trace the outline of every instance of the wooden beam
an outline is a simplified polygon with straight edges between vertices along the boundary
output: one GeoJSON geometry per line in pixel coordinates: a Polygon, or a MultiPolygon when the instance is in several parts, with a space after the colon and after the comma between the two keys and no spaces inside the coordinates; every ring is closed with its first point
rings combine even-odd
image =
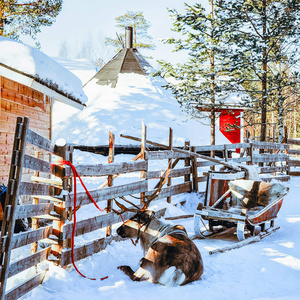
{"type": "MultiPolygon", "coordinates": [[[[140,171],[147,170],[147,162],[145,161],[133,161],[131,162],[127,162],[115,163],[115,162],[107,164],[85,165],[76,165],[76,169],[79,175],[82,177],[86,176],[90,177],[97,176],[105,176],[119,174],[123,173],[136,172],[140,171]]],[[[66,172],[66,176],[72,176],[72,171],[71,169],[66,172]]]]}
{"type": "Polygon", "coordinates": [[[44,203],[42,204],[35,204],[23,205],[19,205],[16,207],[15,216],[16,219],[29,218],[40,215],[43,215],[50,214],[50,212],[54,210],[54,204],[52,203],[44,203]]]}
{"type": "Polygon", "coordinates": [[[43,281],[47,271],[49,270],[45,270],[31,278],[27,280],[23,283],[19,285],[8,291],[5,295],[5,300],[13,300],[18,299],[33,289],[40,285],[43,281]]]}
{"type": "MultiPolygon", "coordinates": [[[[136,182],[117,186],[116,186],[93,190],[89,191],[91,195],[96,202],[101,201],[107,200],[113,197],[126,196],[126,195],[135,194],[147,191],[148,187],[148,181],[146,180],[136,182]]],[[[77,205],[83,205],[90,204],[91,201],[84,191],[80,193],[77,193],[77,205]]],[[[67,198],[65,202],[65,208],[72,207],[74,199],[74,194],[70,194],[67,198]]]]}
{"type": "Polygon", "coordinates": [[[27,182],[21,182],[20,185],[19,194],[22,195],[39,195],[52,196],[59,195],[62,189],[58,187],[56,187],[49,185],[35,183],[27,182]]]}
{"type": "MultiPolygon", "coordinates": [[[[109,151],[108,160],[108,164],[110,164],[114,162],[114,146],[115,136],[110,131],[109,134],[109,151]]],[[[112,208],[112,203],[113,199],[108,199],[107,202],[107,213],[111,212],[112,208]]],[[[112,175],[108,175],[107,182],[108,180],[108,187],[112,187],[113,185],[113,177],[112,175]]],[[[112,228],[111,226],[107,226],[107,229],[106,236],[110,236],[112,232],[112,228]]]]}
{"type": "MultiPolygon", "coordinates": [[[[190,153],[187,154],[183,153],[175,152],[174,147],[173,150],[155,151],[147,151],[147,159],[150,160],[157,160],[170,159],[185,158],[190,157],[190,153]]],[[[184,151],[183,149],[182,151],[184,151]]],[[[189,152],[188,150],[187,152],[189,152]]]]}
{"type": "MultiPolygon", "coordinates": [[[[163,188],[156,198],[155,198],[156,200],[166,198],[166,197],[175,195],[183,193],[192,191],[192,189],[191,182],[181,183],[183,184],[174,185],[169,187],[163,188]]],[[[147,192],[146,195],[152,195],[155,191],[156,190],[151,190],[147,192]]]]}
{"type": "Polygon", "coordinates": [[[29,129],[27,135],[27,142],[38,147],[51,153],[54,153],[55,151],[55,144],[49,140],[35,132],[29,129]]]}
{"type": "MultiPolygon", "coordinates": [[[[185,167],[178,169],[172,169],[171,173],[170,173],[169,177],[174,178],[183,176],[187,175],[188,177],[191,173],[191,167],[189,166],[190,167],[185,167]]],[[[160,170],[156,171],[148,171],[146,177],[147,175],[146,179],[157,179],[161,177],[162,171],[160,170]]]]}
{"type": "MultiPolygon", "coordinates": [[[[50,253],[51,247],[50,247],[43,249],[31,255],[16,261],[10,264],[8,277],[10,277],[18,274],[19,273],[44,261],[47,260],[48,257],[50,253]]],[[[0,271],[1,273],[1,269],[0,267],[0,271]]]]}
{"type": "Polygon", "coordinates": [[[254,154],[253,157],[253,161],[254,163],[265,162],[274,162],[283,161],[287,161],[289,160],[289,156],[285,154],[271,154],[273,155],[267,154],[254,154]]]}
{"type": "MultiPolygon", "coordinates": [[[[18,248],[27,245],[45,238],[48,238],[49,236],[52,232],[52,226],[48,226],[46,227],[42,227],[36,230],[29,231],[16,234],[13,235],[11,239],[11,245],[12,249],[18,248]]],[[[8,236],[4,236],[2,239],[2,245],[6,245],[5,244],[7,237],[8,236]]],[[[1,250],[4,251],[4,249],[1,250]]]]}

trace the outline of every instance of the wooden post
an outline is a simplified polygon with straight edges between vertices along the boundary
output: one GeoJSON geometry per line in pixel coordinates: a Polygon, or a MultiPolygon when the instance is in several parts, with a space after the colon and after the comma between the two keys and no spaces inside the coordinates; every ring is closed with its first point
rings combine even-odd
{"type": "MultiPolygon", "coordinates": [[[[113,133],[109,132],[109,148],[108,163],[113,163],[114,161],[114,146],[115,136],[113,133]]],[[[112,208],[112,199],[108,199],[110,200],[107,200],[107,213],[111,212],[112,208]]],[[[114,186],[113,185],[113,175],[108,175],[108,187],[114,186]]],[[[110,226],[108,226],[106,232],[106,236],[110,236],[112,232],[112,227],[110,226]]]]}
{"type": "MultiPolygon", "coordinates": [[[[198,179],[197,162],[197,158],[195,156],[191,156],[192,170],[192,174],[193,190],[194,192],[198,192],[198,179]]],[[[191,151],[194,152],[195,152],[195,147],[191,147],[191,151]]]]}
{"type": "MultiPolygon", "coordinates": [[[[54,208],[56,213],[60,215],[60,220],[53,220],[53,233],[58,239],[58,244],[53,244],[51,247],[51,252],[54,256],[58,257],[58,262],[60,266],[61,263],[61,253],[64,248],[71,248],[71,239],[63,240],[63,226],[68,218],[68,214],[69,212],[69,219],[70,221],[72,218],[71,208],[68,212],[65,207],[65,201],[61,202],[55,203],[54,208]]],[[[66,145],[62,146],[56,146],[56,152],[64,159],[72,162],[73,158],[73,148],[69,146],[66,145]]],[[[62,179],[63,181],[63,189],[68,191],[70,193],[72,190],[72,182],[71,178],[66,177],[62,179]]],[[[66,194],[62,197],[66,200],[66,194]]]]}
{"type": "MultiPolygon", "coordinates": [[[[142,130],[141,147],[141,158],[142,160],[146,160],[146,156],[145,153],[146,149],[147,133],[147,129],[146,125],[142,122],[142,130]]],[[[142,205],[145,203],[145,194],[143,191],[140,195],[141,199],[141,201],[140,201],[142,205]]],[[[145,179],[146,177],[146,172],[144,171],[142,171],[140,177],[140,179],[145,179]]]]}
{"type": "Polygon", "coordinates": [[[228,162],[228,151],[225,143],[224,146],[224,156],[225,162],[228,162]]]}
{"type": "MultiPolygon", "coordinates": [[[[169,150],[172,150],[173,142],[173,131],[171,127],[169,129],[169,150]]],[[[171,186],[172,185],[172,181],[170,176],[168,179],[167,186],[171,186]]],[[[172,165],[172,159],[168,159],[168,164],[170,167],[171,169],[172,165]]],[[[167,202],[170,203],[171,203],[171,196],[167,197],[167,202]]]]}
{"type": "MultiPolygon", "coordinates": [[[[32,230],[38,229],[39,225],[39,219],[37,218],[32,218],[32,230]]],[[[35,242],[31,244],[31,249],[30,253],[32,254],[37,252],[38,246],[38,242],[35,242]]],[[[33,198],[32,203],[33,204],[39,204],[39,199],[37,198],[33,198]]],[[[35,156],[36,158],[40,158],[40,153],[39,151],[35,151],[35,156]]],[[[34,176],[39,176],[39,171],[34,171],[34,176]]]]}
{"type": "MultiPolygon", "coordinates": [[[[185,167],[189,167],[191,164],[191,159],[187,157],[187,158],[184,159],[184,165],[185,167]]],[[[188,148],[185,150],[188,150],[189,152],[190,148],[190,142],[191,141],[187,140],[185,142],[185,148],[188,148]]],[[[185,176],[184,174],[184,181],[187,182],[191,180],[190,178],[190,174],[186,174],[185,176]]]]}

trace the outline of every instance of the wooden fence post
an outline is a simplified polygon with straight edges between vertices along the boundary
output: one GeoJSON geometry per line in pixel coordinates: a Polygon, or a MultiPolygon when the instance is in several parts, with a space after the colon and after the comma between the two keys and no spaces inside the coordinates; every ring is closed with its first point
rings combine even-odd
{"type": "MultiPolygon", "coordinates": [[[[147,133],[147,127],[142,121],[142,129],[141,146],[141,158],[142,160],[146,160],[146,156],[145,153],[146,149],[147,133]]],[[[141,204],[143,205],[145,202],[145,194],[143,191],[140,195],[141,198],[140,203],[141,204]]],[[[142,171],[140,177],[140,179],[145,179],[146,177],[146,172],[144,171],[142,171]]]]}
{"type": "MultiPolygon", "coordinates": [[[[113,163],[114,161],[114,154],[115,140],[115,136],[113,133],[109,132],[109,148],[108,163],[113,163]]],[[[112,208],[112,199],[108,199],[110,200],[107,200],[107,213],[111,212],[112,208]]],[[[109,187],[113,186],[113,175],[108,175],[108,187],[109,187]]],[[[112,231],[112,227],[110,226],[108,226],[106,232],[106,236],[110,236],[112,231]]]]}
{"type": "MultiPolygon", "coordinates": [[[[169,150],[172,150],[173,144],[173,131],[171,127],[169,129],[169,150]]],[[[168,181],[167,186],[171,186],[172,184],[172,180],[170,176],[168,179],[168,181]]],[[[170,159],[172,158],[168,159],[168,165],[169,165],[171,169],[172,167],[172,159],[170,159]]],[[[167,202],[170,203],[171,203],[171,196],[167,197],[167,202]]]]}
{"type": "MultiPolygon", "coordinates": [[[[39,219],[37,218],[32,218],[32,230],[38,229],[39,227],[39,219]]],[[[37,252],[38,246],[38,242],[35,242],[31,244],[31,249],[30,253],[32,254],[37,252]]],[[[37,198],[33,198],[32,203],[33,204],[39,204],[39,199],[37,198]]],[[[40,157],[40,153],[39,151],[35,151],[35,157],[39,159],[40,157]]],[[[39,176],[39,171],[34,171],[34,176],[39,176]]]]}
{"type": "MultiPolygon", "coordinates": [[[[188,157],[184,159],[184,165],[185,167],[189,167],[191,164],[191,159],[188,157]]],[[[184,180],[185,182],[189,182],[191,180],[190,175],[191,174],[188,174],[184,175],[184,180]]],[[[190,150],[190,142],[191,141],[187,140],[185,142],[185,148],[188,148],[185,150],[190,150]]]]}
{"type": "MultiPolygon", "coordinates": [[[[198,178],[197,161],[197,157],[195,156],[191,156],[192,170],[192,176],[193,190],[194,192],[198,192],[198,178]]],[[[195,147],[191,147],[191,152],[195,152],[195,147]]]]}
{"type": "MultiPolygon", "coordinates": [[[[65,202],[68,196],[64,195],[64,201],[56,203],[54,205],[55,212],[59,215],[59,219],[53,219],[53,233],[58,239],[58,244],[51,244],[51,253],[58,258],[58,264],[61,265],[61,253],[64,248],[71,248],[71,239],[63,240],[63,226],[68,218],[69,216],[69,220],[72,220],[72,208],[70,208],[68,212],[65,207],[65,202]]],[[[73,162],[73,147],[65,145],[61,146],[56,145],[55,153],[61,157],[65,160],[73,162]]],[[[62,179],[63,181],[63,189],[68,191],[70,193],[72,190],[72,177],[66,177],[62,179]]]]}

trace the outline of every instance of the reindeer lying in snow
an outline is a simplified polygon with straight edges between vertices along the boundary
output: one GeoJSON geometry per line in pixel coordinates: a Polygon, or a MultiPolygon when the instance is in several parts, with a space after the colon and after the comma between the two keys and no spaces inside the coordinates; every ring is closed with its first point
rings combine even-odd
{"type": "Polygon", "coordinates": [[[180,225],[173,226],[162,222],[155,218],[153,211],[147,210],[138,210],[136,214],[117,229],[117,234],[124,238],[126,237],[139,239],[145,255],[140,261],[140,266],[135,273],[129,266],[122,266],[118,267],[134,281],[139,281],[143,278],[154,283],[158,283],[169,286],[183,285],[199,279],[203,272],[203,264],[200,252],[194,243],[188,237],[185,228],[180,225]]]}

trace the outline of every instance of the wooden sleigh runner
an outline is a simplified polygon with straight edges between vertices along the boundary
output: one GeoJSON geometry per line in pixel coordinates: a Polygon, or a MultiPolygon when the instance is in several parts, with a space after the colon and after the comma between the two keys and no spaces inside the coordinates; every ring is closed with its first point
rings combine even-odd
{"type": "Polygon", "coordinates": [[[213,203],[207,200],[204,205],[200,203],[194,216],[194,229],[196,237],[201,238],[206,238],[216,234],[228,228],[236,227],[236,233],[239,241],[244,241],[246,233],[253,236],[264,233],[269,234],[274,226],[274,221],[282,205],[284,197],[288,192],[288,188],[280,183],[269,183],[261,181],[247,180],[241,180],[235,180],[227,182],[227,190],[218,200],[213,203]]]}

